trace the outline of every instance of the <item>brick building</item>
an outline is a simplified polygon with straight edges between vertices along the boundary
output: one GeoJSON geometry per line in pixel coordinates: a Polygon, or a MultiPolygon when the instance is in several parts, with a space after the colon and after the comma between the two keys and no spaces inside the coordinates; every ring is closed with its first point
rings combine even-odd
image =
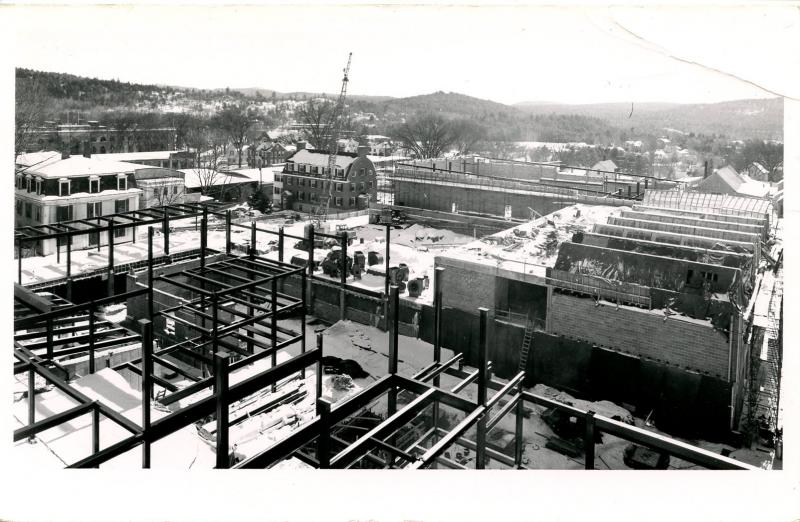
{"type": "Polygon", "coordinates": [[[58,124],[49,121],[45,126],[32,131],[26,152],[49,150],[66,150],[72,154],[82,154],[86,153],[97,154],[174,150],[176,146],[176,131],[175,127],[149,128],[134,126],[127,129],[120,129],[102,125],[97,121],[89,121],[76,124],[58,124]]]}
{"type": "Polygon", "coordinates": [[[333,212],[367,209],[370,201],[375,201],[377,188],[377,183],[375,166],[368,158],[369,147],[359,147],[358,153],[338,152],[335,171],[331,182],[327,180],[329,173],[328,163],[329,155],[328,151],[300,149],[286,159],[286,163],[278,181],[282,184],[281,206],[285,209],[292,209],[304,212],[312,212],[330,191],[331,197],[328,208],[333,212]],[[332,190],[329,183],[333,183],[332,190]]]}

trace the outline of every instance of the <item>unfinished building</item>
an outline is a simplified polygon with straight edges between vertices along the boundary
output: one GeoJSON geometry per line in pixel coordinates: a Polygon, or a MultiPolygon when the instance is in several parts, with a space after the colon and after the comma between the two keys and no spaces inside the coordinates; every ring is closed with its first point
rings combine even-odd
{"type": "MultiPolygon", "coordinates": [[[[283,250],[266,254],[257,249],[259,235],[275,236],[281,244],[286,234],[248,224],[232,223],[230,211],[186,206],[149,209],[150,215],[113,217],[104,224],[49,232],[17,231],[19,243],[93,233],[113,234],[114,226],[131,228],[163,224],[161,255],[155,250],[155,228],[148,227],[146,260],[124,264],[122,284],[103,286],[87,297],[69,300],[42,289],[15,286],[14,350],[15,400],[15,448],[40,464],[81,468],[177,467],[255,468],[276,467],[351,468],[528,468],[524,442],[531,418],[546,413],[580,427],[563,440],[553,437],[552,445],[570,454],[582,469],[597,469],[596,451],[612,439],[622,467],[622,449],[627,442],[687,464],[714,469],[753,469],[745,463],[670,438],[620,420],[524,390],[525,369],[501,379],[491,358],[492,312],[486,307],[473,308],[478,324],[474,353],[447,338],[445,304],[459,298],[444,268],[436,271],[431,342],[425,365],[406,375],[398,370],[401,359],[411,356],[409,340],[400,336],[402,307],[397,286],[392,286],[386,301],[385,325],[388,348],[385,370],[354,387],[351,379],[325,370],[337,363],[323,354],[326,335],[321,330],[309,344],[307,317],[314,313],[314,283],[340,288],[347,300],[352,290],[344,278],[338,286],[322,278],[313,262],[299,267],[282,261],[283,250]],[[182,257],[169,253],[170,225],[199,217],[200,245],[182,257]],[[207,245],[212,217],[223,221],[224,247],[216,250],[207,245]],[[249,248],[233,247],[235,227],[250,230],[249,248]],[[118,304],[125,304],[123,316],[112,318],[118,304]],[[454,355],[446,359],[444,345],[453,346],[454,355]]],[[[109,277],[117,270],[109,243],[109,277]]],[[[549,306],[553,291],[548,289],[543,300],[549,306]]]]}
{"type": "MultiPolygon", "coordinates": [[[[445,305],[449,323],[473,324],[475,303],[494,307],[494,347],[489,349],[499,375],[508,375],[518,368],[527,370],[531,382],[541,382],[585,396],[607,398],[626,405],[671,433],[736,441],[748,412],[747,400],[756,400],[750,390],[760,378],[752,372],[751,353],[754,332],[759,340],[759,322],[752,317],[757,300],[766,316],[770,301],[775,319],[780,308],[770,270],[778,270],[781,247],[780,234],[773,228],[771,205],[766,200],[670,191],[647,191],[642,202],[631,207],[604,207],[577,205],[437,256],[436,264],[447,269],[445,305]]],[[[778,358],[778,320],[771,323],[772,357],[768,357],[770,342],[764,340],[764,369],[778,358]]],[[[462,328],[447,337],[470,346],[476,328],[462,328]]],[[[775,382],[763,396],[776,392],[775,382]]],[[[760,401],[774,406],[775,398],[760,401]]]]}
{"type": "Polygon", "coordinates": [[[647,176],[631,176],[614,172],[566,167],[558,163],[536,163],[478,157],[474,158],[420,160],[397,164],[394,173],[387,175],[394,206],[499,217],[507,219],[531,219],[538,215],[548,214],[575,203],[600,204],[626,204],[624,200],[639,200],[648,188],[675,188],[675,182],[647,176]]]}

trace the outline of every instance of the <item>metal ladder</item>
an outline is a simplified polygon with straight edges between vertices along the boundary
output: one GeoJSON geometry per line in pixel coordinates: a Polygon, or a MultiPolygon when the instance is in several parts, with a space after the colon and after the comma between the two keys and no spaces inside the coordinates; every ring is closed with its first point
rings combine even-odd
{"type": "Polygon", "coordinates": [[[529,316],[527,320],[520,356],[518,371],[526,371],[530,350],[532,343],[534,331],[534,323],[529,316]]]}

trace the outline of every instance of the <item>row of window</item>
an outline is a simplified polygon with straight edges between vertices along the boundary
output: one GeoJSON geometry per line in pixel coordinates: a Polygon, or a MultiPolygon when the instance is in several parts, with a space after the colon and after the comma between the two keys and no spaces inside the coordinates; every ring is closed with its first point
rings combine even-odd
{"type": "MultiPolygon", "coordinates": [[[[42,222],[41,213],[42,206],[20,200],[16,200],[16,214],[38,222],[42,222]]],[[[73,219],[73,205],[60,205],[56,207],[56,217],[55,222],[69,221],[73,219]]],[[[102,202],[92,202],[86,204],[86,219],[99,217],[103,215],[102,208],[102,202]]],[[[120,200],[115,200],[115,213],[129,212],[129,199],[122,199],[120,200]]]]}
{"type": "MultiPolygon", "coordinates": [[[[43,187],[43,181],[41,177],[24,176],[20,174],[17,177],[16,189],[25,190],[29,193],[34,192],[38,195],[44,194],[43,187]]],[[[71,195],[71,180],[67,178],[59,178],[58,183],[59,190],[57,196],[67,196],[71,195]]],[[[89,179],[89,193],[100,193],[100,180],[99,176],[91,176],[89,179]]],[[[128,186],[128,180],[126,174],[119,174],[117,177],[117,190],[127,190],[128,186]]]]}
{"type": "MultiPolygon", "coordinates": [[[[307,200],[312,203],[320,201],[319,194],[312,192],[307,194],[301,191],[302,192],[298,192],[298,201],[303,201],[303,202],[307,200]]],[[[332,199],[334,206],[341,207],[343,204],[343,197],[334,197],[332,199]]],[[[356,201],[356,197],[349,197],[349,206],[355,206],[356,201]]]]}
{"type": "MultiPolygon", "coordinates": [[[[308,179],[301,177],[286,177],[284,180],[285,185],[290,186],[296,185],[297,186],[303,187],[307,185],[311,188],[321,188],[325,189],[329,188],[329,182],[320,180],[308,179]]],[[[373,189],[375,181],[371,180],[367,182],[349,183],[349,188],[350,192],[354,192],[357,190],[362,193],[366,188],[373,189]]],[[[334,185],[334,190],[337,192],[344,192],[344,183],[335,182],[334,185]]]]}

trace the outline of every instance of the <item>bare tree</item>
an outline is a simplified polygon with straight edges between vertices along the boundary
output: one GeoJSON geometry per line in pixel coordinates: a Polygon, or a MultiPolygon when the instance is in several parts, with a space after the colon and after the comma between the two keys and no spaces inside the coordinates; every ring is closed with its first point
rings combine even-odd
{"type": "Polygon", "coordinates": [[[432,158],[440,156],[455,142],[455,136],[451,123],[441,116],[432,114],[420,116],[415,116],[397,127],[391,132],[394,138],[402,142],[403,147],[409,150],[422,159],[432,158]]]}
{"type": "Polygon", "coordinates": [[[197,176],[201,194],[208,197],[212,193],[222,196],[229,179],[229,174],[223,171],[223,166],[227,166],[225,162],[227,145],[227,137],[222,131],[214,126],[211,121],[201,122],[187,130],[187,143],[195,152],[195,171],[197,176]]]}
{"type": "Polygon", "coordinates": [[[242,151],[248,137],[248,131],[251,126],[251,120],[247,112],[244,108],[237,106],[227,106],[216,115],[215,119],[220,128],[235,147],[238,153],[238,167],[241,168],[242,164],[242,151]]]}
{"type": "Polygon", "coordinates": [[[465,154],[472,151],[476,144],[480,141],[486,139],[487,131],[485,127],[469,119],[459,119],[451,122],[451,126],[454,139],[454,144],[461,154],[465,154]]]}
{"type": "Polygon", "coordinates": [[[303,138],[310,142],[317,149],[326,149],[330,148],[329,140],[330,134],[331,121],[334,111],[333,103],[329,101],[324,101],[320,102],[313,99],[303,105],[298,107],[295,112],[295,118],[297,122],[304,125],[302,132],[303,138]]]}
{"type": "Polygon", "coordinates": [[[15,85],[16,89],[15,98],[16,105],[15,112],[15,130],[14,157],[32,148],[34,144],[35,130],[43,124],[44,114],[44,105],[43,101],[44,91],[37,80],[17,77],[15,85]]]}

